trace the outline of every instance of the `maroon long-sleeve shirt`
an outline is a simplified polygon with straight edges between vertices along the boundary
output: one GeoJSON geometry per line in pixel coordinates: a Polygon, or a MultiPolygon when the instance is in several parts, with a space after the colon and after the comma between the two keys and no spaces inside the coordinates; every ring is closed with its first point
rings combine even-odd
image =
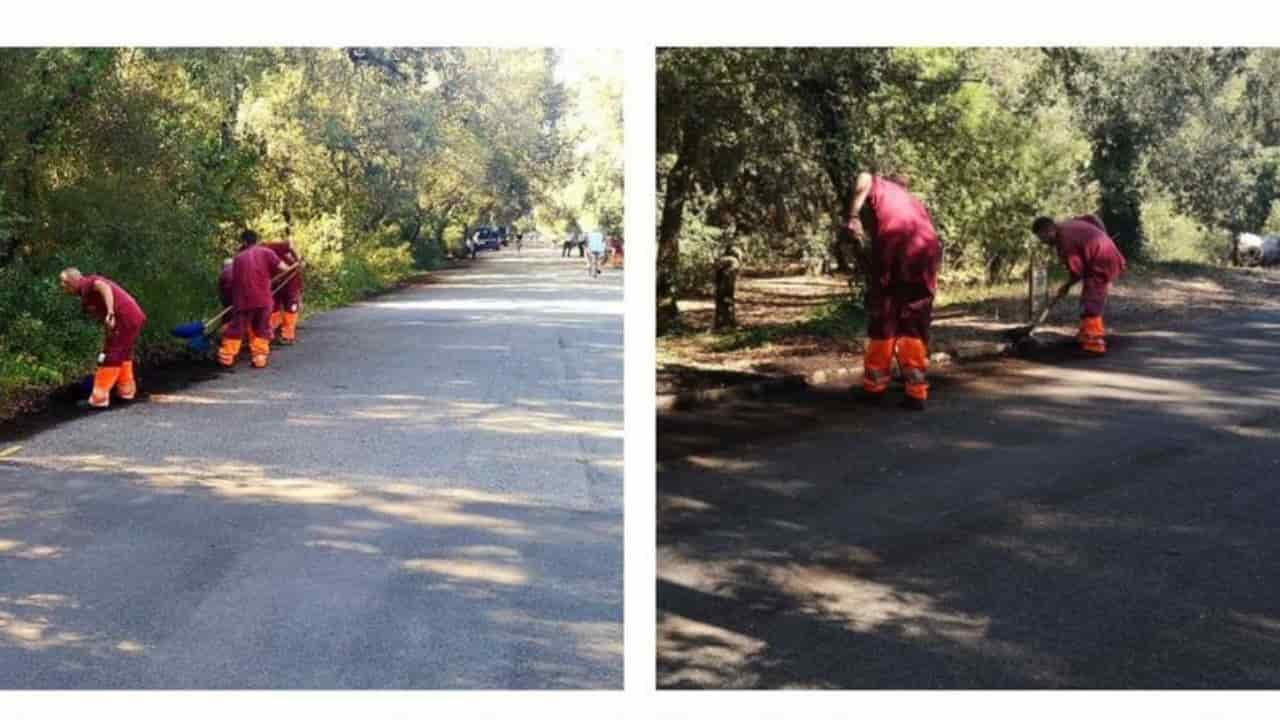
{"type": "Polygon", "coordinates": [[[87,315],[100,322],[106,321],[106,306],[101,296],[94,287],[95,281],[101,280],[109,287],[112,295],[117,328],[139,328],[146,322],[146,317],[140,306],[132,296],[119,285],[110,279],[100,275],[88,275],[82,277],[77,289],[81,300],[82,309],[87,315]]]}
{"type": "Polygon", "coordinates": [[[274,251],[262,245],[251,245],[236,255],[233,261],[232,272],[232,302],[238,312],[272,307],[271,281],[280,262],[274,251]]]}
{"type": "Polygon", "coordinates": [[[1126,269],[1126,260],[1109,235],[1089,216],[1082,216],[1058,223],[1059,236],[1056,243],[1058,255],[1074,279],[1081,280],[1091,277],[1113,283],[1126,269]]]}

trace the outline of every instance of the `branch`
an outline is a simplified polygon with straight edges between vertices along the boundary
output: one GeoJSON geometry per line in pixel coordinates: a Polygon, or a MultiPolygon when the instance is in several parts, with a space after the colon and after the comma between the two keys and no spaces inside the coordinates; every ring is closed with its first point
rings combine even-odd
{"type": "Polygon", "coordinates": [[[409,77],[403,72],[395,62],[389,59],[376,49],[368,48],[347,48],[345,53],[354,66],[370,65],[381,69],[396,79],[402,81],[408,81],[409,77]]]}

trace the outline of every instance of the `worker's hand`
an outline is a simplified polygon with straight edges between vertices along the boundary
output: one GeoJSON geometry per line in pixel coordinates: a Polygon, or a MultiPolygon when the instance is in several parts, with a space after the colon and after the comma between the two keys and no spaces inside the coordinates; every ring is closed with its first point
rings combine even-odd
{"type": "Polygon", "coordinates": [[[861,242],[865,241],[865,233],[860,222],[854,218],[845,223],[845,228],[856,241],[861,242]]]}
{"type": "Polygon", "coordinates": [[[116,326],[116,316],[114,312],[108,312],[105,317],[104,322],[105,326],[109,329],[114,330],[116,326]]]}

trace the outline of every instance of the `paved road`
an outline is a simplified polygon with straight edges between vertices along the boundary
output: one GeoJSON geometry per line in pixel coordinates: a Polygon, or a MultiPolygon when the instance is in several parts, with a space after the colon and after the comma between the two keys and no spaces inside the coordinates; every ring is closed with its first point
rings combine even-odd
{"type": "Polygon", "coordinates": [[[853,405],[847,392],[810,392],[767,403],[746,403],[659,418],[659,682],[668,687],[1014,688],[1019,687],[1164,688],[1280,688],[1280,313],[1157,331],[1125,331],[1122,316],[1112,321],[1121,334],[1107,358],[1087,359],[1048,353],[1035,360],[1008,360],[958,371],[937,380],[932,408],[924,415],[853,405]]]}
{"type": "Polygon", "coordinates": [[[487,253],[470,269],[439,273],[435,282],[312,318],[300,329],[300,345],[278,351],[265,372],[247,368],[144,403],[73,421],[32,437],[0,464],[0,687],[23,688],[620,688],[622,684],[622,515],[623,339],[621,272],[590,281],[582,266],[548,250],[487,253]]]}

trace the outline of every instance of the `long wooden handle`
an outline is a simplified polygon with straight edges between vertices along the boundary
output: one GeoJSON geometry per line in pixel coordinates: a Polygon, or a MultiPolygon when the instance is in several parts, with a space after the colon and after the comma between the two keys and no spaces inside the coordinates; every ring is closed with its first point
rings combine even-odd
{"type": "Polygon", "coordinates": [[[1038,326],[1043,324],[1052,310],[1069,292],[1069,285],[1067,292],[1059,292],[1053,299],[1044,309],[1035,322],[1032,327],[1038,326]]]}
{"type": "MultiPolygon", "coordinates": [[[[272,280],[271,291],[273,295],[287,280],[289,276],[296,272],[301,265],[301,260],[294,264],[283,271],[272,280]]],[[[233,306],[228,306],[204,323],[206,334],[233,309],[233,306]]]]}

